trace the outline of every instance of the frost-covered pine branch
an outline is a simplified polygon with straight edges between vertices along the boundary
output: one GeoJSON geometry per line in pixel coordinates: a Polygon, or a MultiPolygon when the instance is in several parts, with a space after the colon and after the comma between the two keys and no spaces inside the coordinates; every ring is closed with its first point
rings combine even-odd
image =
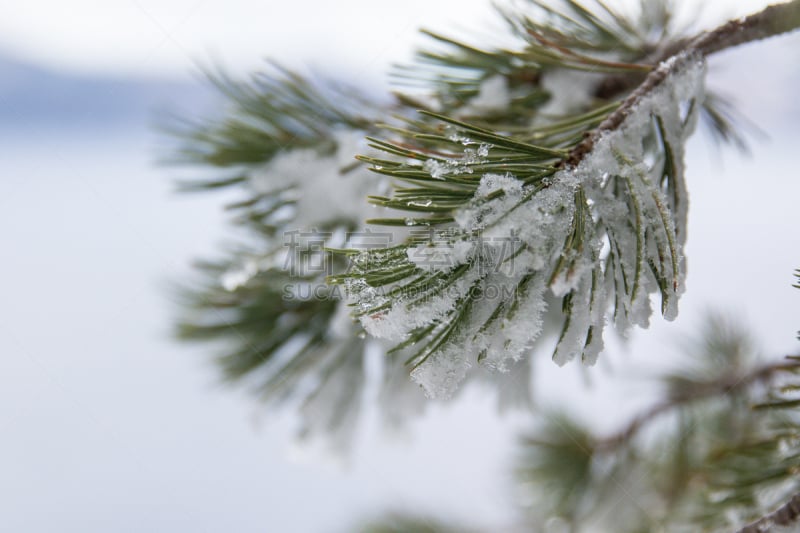
{"type": "Polygon", "coordinates": [[[459,50],[461,56],[425,55],[436,64],[473,65],[472,90],[469,79],[433,78],[433,86],[440,89],[437,111],[423,110],[421,119],[405,119],[403,127],[388,127],[392,140],[371,139],[373,148],[386,152],[386,158],[364,157],[374,171],[405,183],[391,197],[373,196],[373,203],[410,214],[400,218],[371,219],[371,223],[425,229],[404,244],[385,249],[349,252],[352,269],[328,280],[345,286],[361,323],[370,335],[397,343],[393,350],[407,353],[412,376],[431,397],[449,397],[476,362],[500,371],[527,355],[542,334],[545,314],[553,304],[561,308],[562,328],[552,358],[560,365],[577,358],[592,365],[603,347],[603,331],[608,321],[624,332],[632,325],[647,327],[651,315],[650,294],[659,293],[663,317],[673,320],[684,285],[687,200],[683,163],[684,146],[709,99],[704,88],[705,56],[720,49],[797,28],[800,3],[794,1],[724,25],[694,38],[669,37],[667,17],[656,18],[658,28],[638,26],[601,3],[597,15],[574,3],[567,3],[568,15],[535,1],[546,24],[524,16],[506,15],[525,45],[522,49],[488,51],[442,39],[459,50]],[[647,73],[633,89],[618,95],[604,86],[604,73],[633,78],[647,73]],[[658,49],[672,52],[656,65],[642,61],[658,49]],[[502,111],[516,106],[523,99],[529,112],[510,117],[502,111]],[[659,43],[636,42],[642,35],[660,34],[659,43]]]}
{"type": "Polygon", "coordinates": [[[449,396],[464,378],[497,382],[501,403],[528,403],[528,354],[553,320],[559,331],[554,357],[560,365],[574,358],[591,364],[602,349],[602,332],[607,322],[623,330],[650,322],[650,295],[660,295],[662,314],[673,318],[683,286],[686,201],[683,162],[684,143],[702,117],[722,139],[738,139],[727,106],[704,89],[705,55],[722,48],[796,28],[798,0],[694,37],[695,30],[676,26],[668,1],[643,1],[639,10],[627,16],[598,1],[587,7],[572,1],[551,4],[535,0],[499,9],[514,45],[480,47],[427,31],[435,45],[418,53],[418,62],[395,72],[408,89],[389,103],[377,103],[333,82],[321,83],[278,67],[242,83],[217,75],[213,80],[230,105],[220,118],[181,125],[178,162],[214,168],[215,175],[183,184],[190,190],[232,189],[242,198],[229,208],[241,232],[220,259],[201,263],[201,280],[185,287],[186,311],[178,331],[184,339],[224,341],[220,364],[229,379],[247,383],[270,402],[299,404],[306,436],[329,435],[340,448],[347,448],[367,389],[367,351],[379,352],[378,401],[385,419],[397,421],[425,405],[417,387],[407,380],[408,368],[430,396],[449,396]]]}

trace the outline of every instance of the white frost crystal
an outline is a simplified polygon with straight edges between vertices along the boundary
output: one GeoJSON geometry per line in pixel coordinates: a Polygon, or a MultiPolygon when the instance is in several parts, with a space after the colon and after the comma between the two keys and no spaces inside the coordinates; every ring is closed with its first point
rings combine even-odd
{"type": "MultiPolygon", "coordinates": [[[[479,164],[483,162],[485,157],[488,156],[491,145],[487,144],[481,144],[476,148],[468,147],[464,149],[464,153],[462,157],[451,159],[430,159],[426,160],[423,166],[428,173],[435,179],[444,179],[448,174],[465,173],[470,173],[474,172],[470,165],[479,164]]],[[[473,144],[468,138],[453,139],[459,141],[466,146],[473,144]]]]}
{"type": "MultiPolygon", "coordinates": [[[[499,372],[523,358],[541,333],[548,299],[563,298],[565,323],[553,358],[560,365],[579,357],[586,364],[593,364],[603,346],[603,331],[607,318],[623,331],[631,324],[647,326],[651,313],[650,295],[660,293],[663,316],[671,321],[677,314],[677,299],[684,289],[683,247],[686,239],[687,196],[683,177],[684,143],[693,130],[704,96],[705,63],[696,57],[680,56],[661,66],[671,69],[665,80],[634,103],[618,127],[601,135],[576,167],[562,169],[540,183],[525,185],[512,174],[484,174],[470,203],[455,213],[458,237],[445,244],[419,245],[408,250],[408,261],[429,272],[459,272],[452,284],[422,302],[396,297],[387,309],[360,319],[371,335],[402,342],[421,327],[432,327],[431,337],[446,331],[447,339],[417,362],[411,376],[432,397],[450,397],[475,361],[499,372]]],[[[356,297],[358,305],[374,304],[368,292],[356,297]]],[[[448,169],[435,164],[428,169],[434,177],[448,169]]]]}

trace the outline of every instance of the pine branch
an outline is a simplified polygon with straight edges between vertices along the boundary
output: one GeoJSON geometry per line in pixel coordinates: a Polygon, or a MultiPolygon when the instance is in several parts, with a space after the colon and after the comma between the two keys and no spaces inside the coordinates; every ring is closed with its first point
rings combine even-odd
{"type": "MultiPolygon", "coordinates": [[[[506,19],[528,46],[521,51],[487,50],[439,37],[462,55],[425,55],[427,62],[475,72],[472,77],[484,80],[476,90],[468,79],[445,84],[446,89],[470,87],[471,99],[442,102],[449,113],[422,112],[421,120],[403,119],[407,126],[385,128],[400,139],[371,139],[373,148],[386,152],[387,158],[361,157],[374,171],[408,183],[391,197],[372,197],[375,204],[413,214],[405,217],[370,219],[371,223],[431,229],[427,240],[406,242],[392,250],[360,253],[359,262],[368,266],[330,277],[329,282],[344,284],[359,310],[356,314],[371,335],[398,341],[397,350],[417,346],[408,358],[414,376],[432,396],[446,396],[473,362],[463,354],[477,352],[477,362],[499,368],[522,357],[536,339],[548,293],[560,298],[564,325],[553,358],[559,365],[577,357],[591,364],[601,349],[605,310],[613,304],[613,323],[624,330],[631,322],[645,327],[649,323],[649,292],[660,292],[663,316],[674,319],[683,285],[683,247],[685,240],[686,206],[682,147],[693,129],[698,110],[709,105],[702,88],[703,57],[726,47],[790,30],[793,25],[773,20],[795,13],[796,0],[693,38],[675,36],[660,46],[643,46],[640,36],[650,34],[610,10],[598,16],[572,1],[569,16],[535,3],[563,22],[563,28],[508,15],[506,19]],[[558,69],[632,74],[653,68],[641,59],[671,53],[621,102],[595,102],[586,110],[549,123],[538,115],[542,102],[513,118],[487,110],[480,114],[471,100],[482,101],[503,82],[509,98],[513,79],[539,87],[558,69]],[[502,252],[491,242],[504,232],[521,238],[493,269],[505,268],[505,280],[485,268],[502,252]],[[514,294],[487,303],[479,296],[496,284],[514,294]],[[620,49],[620,58],[592,58],[591,53],[620,49]],[[425,259],[431,253],[450,264],[431,269],[425,259]],[[448,387],[441,388],[426,376],[447,376],[448,387]],[[523,333],[521,323],[533,324],[523,333]],[[465,109],[471,120],[460,118],[465,109]]],[[[735,139],[720,112],[708,110],[722,137],[735,139]]],[[[663,35],[669,25],[661,21],[663,35]]]]}
{"type": "Polygon", "coordinates": [[[743,374],[723,375],[713,380],[693,383],[678,393],[648,409],[635,417],[621,430],[616,433],[598,440],[594,445],[594,449],[602,453],[611,453],[630,442],[641,430],[661,417],[682,408],[692,403],[730,394],[746,389],[755,385],[767,383],[773,380],[775,376],[786,372],[800,369],[800,361],[791,358],[790,362],[768,364],[757,367],[743,374]]]}
{"type": "Polygon", "coordinates": [[[444,51],[420,52],[419,62],[402,73],[431,91],[428,99],[400,95],[394,107],[383,109],[334,84],[313,82],[284,69],[240,83],[221,75],[213,79],[230,104],[225,114],[216,120],[188,123],[176,129],[185,141],[176,158],[181,162],[218,168],[219,175],[185,184],[185,190],[237,189],[245,196],[229,208],[245,231],[249,244],[206,266],[203,283],[187,291],[190,311],[179,329],[184,339],[226,339],[231,347],[220,363],[229,378],[259,382],[264,394],[281,401],[299,391],[307,411],[321,412],[328,428],[341,424],[347,410],[356,410],[364,340],[348,320],[336,286],[320,301],[286,302],[286,285],[322,284],[324,273],[298,277],[281,271],[282,231],[303,228],[327,231],[322,253],[342,271],[327,280],[344,286],[353,298],[355,316],[373,333],[397,341],[387,358],[386,381],[401,370],[404,359],[431,394],[449,395],[476,361],[490,369],[527,368],[526,356],[541,333],[548,306],[563,319],[554,358],[560,365],[576,357],[591,365],[602,348],[603,330],[607,322],[621,329],[650,322],[650,294],[660,294],[662,315],[674,318],[683,285],[686,200],[682,158],[684,144],[701,112],[707,113],[722,138],[736,138],[725,109],[715,105],[702,88],[703,67],[693,60],[727,47],[788,30],[796,23],[796,0],[694,38],[675,28],[666,2],[635,21],[599,3],[591,10],[571,0],[556,8],[535,0],[529,3],[541,17],[502,11],[520,46],[510,49],[475,46],[430,33],[444,51]],[[368,193],[373,204],[393,212],[370,219],[370,223],[401,227],[390,247],[364,251],[331,236],[355,231],[367,213],[353,208],[368,193]],[[352,162],[351,139],[367,135],[371,150],[352,162]],[[365,170],[395,180],[394,193],[383,192],[365,170]],[[586,89],[575,101],[563,101],[564,87],[586,89]],[[500,298],[486,297],[499,288],[500,298]],[[413,116],[412,106],[425,110],[413,116]]]}
{"type": "MultiPolygon", "coordinates": [[[[410,121],[407,129],[391,129],[402,137],[396,141],[373,140],[373,146],[398,159],[365,159],[377,172],[409,182],[409,187],[398,189],[394,198],[373,198],[379,205],[414,212],[414,216],[392,219],[372,219],[371,223],[444,229],[432,233],[427,246],[448,257],[436,242],[465,251],[459,262],[426,274],[424,263],[409,260],[412,253],[425,260],[425,243],[409,243],[388,253],[363,253],[360,262],[369,266],[331,277],[330,282],[349,284],[360,309],[358,315],[367,330],[378,336],[401,337],[400,348],[416,345],[420,348],[409,357],[417,377],[443,363],[443,374],[459,376],[470,364],[463,360],[449,370],[441,351],[450,345],[475,344],[479,362],[500,368],[522,356],[538,333],[538,326],[525,331],[508,328],[505,338],[490,339],[499,324],[528,319],[537,323],[545,307],[543,291],[551,289],[561,297],[566,319],[554,358],[561,364],[578,355],[590,363],[601,349],[607,280],[624,281],[625,296],[616,300],[617,325],[630,319],[643,324],[647,319],[639,308],[648,306],[645,287],[656,286],[662,295],[662,312],[672,316],[681,286],[680,248],[683,238],[682,143],[695,124],[690,112],[703,106],[699,94],[683,96],[694,103],[682,123],[676,122],[677,102],[647,108],[658,124],[641,124],[633,137],[644,138],[656,162],[650,169],[641,168],[627,176],[627,169],[600,186],[560,172],[560,164],[586,132],[597,126],[619,105],[614,102],[602,102],[583,113],[531,128],[489,121],[473,122],[424,111],[425,121],[410,121]],[[478,317],[472,303],[492,283],[505,286],[515,295],[502,297],[485,317],[478,317]],[[612,220],[589,206],[606,204],[620,201],[616,213],[635,212],[636,219],[611,233],[612,220]],[[504,228],[510,234],[523,233],[505,254],[486,235],[498,240],[504,228]],[[400,322],[394,315],[415,314],[409,329],[387,332],[382,324],[400,322]],[[598,245],[605,232],[615,246],[606,258],[598,245]],[[503,264],[512,281],[491,276],[503,264]],[[445,314],[423,310],[432,299],[445,314]],[[542,221],[525,220],[536,211],[542,212],[542,221]],[[373,298],[376,287],[393,296],[373,298]],[[446,293],[455,294],[455,303],[448,304],[446,293]],[[607,259],[617,272],[601,267],[607,259]],[[580,317],[587,305],[591,310],[589,318],[580,317]],[[680,213],[676,222],[671,219],[672,208],[680,213]],[[545,263],[531,271],[530,264],[545,263]],[[560,248],[561,257],[551,257],[560,248]]],[[[613,153],[621,168],[633,169],[643,154],[626,154],[623,147],[613,153]]],[[[559,35],[545,40],[526,27],[537,60],[545,53],[540,49],[559,35]]],[[[432,383],[427,389],[430,394],[439,394],[432,383]]],[[[595,25],[595,30],[606,35],[608,31],[595,25]]]]}
{"type": "Polygon", "coordinates": [[[796,473],[800,462],[798,443],[800,420],[796,414],[800,359],[793,357],[779,363],[754,365],[755,349],[740,325],[712,317],[700,339],[686,345],[686,356],[703,366],[682,365],[680,374],[661,377],[668,386],[665,399],[631,420],[623,429],[607,437],[596,437],[583,425],[564,415],[549,417],[544,425],[523,440],[517,475],[537,495],[531,511],[566,518],[576,531],[585,523],[604,530],[603,518],[610,520],[606,526],[611,531],[646,531],[664,528],[719,529],[734,514],[741,523],[771,505],[757,496],[766,492],[774,502],[797,491],[796,473]],[[610,504],[620,516],[611,517],[605,512],[610,504]],[[647,428],[654,430],[646,440],[642,435],[647,428]],[[665,418],[677,424],[655,424],[665,418]]]}

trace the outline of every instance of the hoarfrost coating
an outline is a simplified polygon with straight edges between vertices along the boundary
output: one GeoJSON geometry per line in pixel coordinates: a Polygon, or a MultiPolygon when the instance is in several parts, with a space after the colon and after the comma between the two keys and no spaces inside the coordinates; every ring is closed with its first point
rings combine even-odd
{"type": "MultiPolygon", "coordinates": [[[[547,295],[563,298],[565,321],[553,358],[559,366],[580,356],[584,364],[593,364],[603,346],[603,332],[607,318],[624,333],[631,325],[647,326],[652,313],[650,295],[660,293],[662,314],[668,321],[676,317],[678,298],[683,291],[685,275],[683,248],[686,237],[687,202],[683,163],[685,140],[693,132],[704,97],[705,62],[699,57],[682,55],[660,65],[670,72],[664,80],[631,107],[620,126],[601,135],[577,167],[561,169],[543,184],[524,185],[512,175],[485,174],[470,204],[455,213],[457,230],[451,244],[448,268],[466,265],[450,288],[423,302],[397,298],[385,312],[361,316],[360,320],[369,334],[397,341],[407,340],[413,330],[430,325],[434,336],[458,320],[462,325],[448,333],[448,341],[417,363],[411,377],[423,387],[429,397],[449,397],[476,361],[501,372],[528,352],[541,333],[547,295]],[[517,241],[513,268],[485,268],[497,256],[502,237],[512,235],[517,241]],[[474,300],[473,295],[492,287],[506,287],[495,299],[474,300]],[[469,241],[479,231],[480,243],[469,241]]],[[[360,306],[369,307],[376,297],[375,291],[361,291],[351,295],[360,306]]],[[[407,261],[416,262],[411,250],[407,261]]],[[[447,253],[443,248],[431,253],[447,253]]]]}

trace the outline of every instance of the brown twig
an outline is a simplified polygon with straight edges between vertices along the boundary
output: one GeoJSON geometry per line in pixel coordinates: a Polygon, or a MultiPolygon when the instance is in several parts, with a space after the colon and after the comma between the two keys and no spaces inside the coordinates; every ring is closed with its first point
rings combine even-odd
{"type": "Polygon", "coordinates": [[[737,533],[764,533],[770,530],[774,526],[786,526],[794,524],[800,520],[800,492],[791,497],[791,499],[776,510],[762,517],[738,530],[737,533]]]}
{"type": "Polygon", "coordinates": [[[612,452],[629,441],[638,434],[641,429],[660,416],[686,404],[745,389],[754,384],[769,381],[777,373],[788,370],[795,370],[800,368],[800,361],[792,360],[788,362],[776,363],[758,367],[745,374],[725,376],[719,379],[699,384],[689,391],[672,397],[659,403],[637,416],[621,430],[614,434],[596,441],[595,450],[602,453],[612,452]]]}
{"type": "Polygon", "coordinates": [[[604,132],[613,130],[619,127],[635,106],[642,98],[657,87],[677,68],[681,67],[681,62],[669,60],[683,54],[690,57],[695,55],[704,57],[731,47],[792,31],[800,27],[800,0],[793,0],[786,3],[769,6],[760,12],[743,18],[732,20],[709,32],[704,33],[689,41],[686,47],[675,53],[664,61],[648,75],[638,88],[625,99],[623,103],[580,143],[573,149],[564,161],[563,166],[574,167],[592,150],[596,142],[604,132]]]}

